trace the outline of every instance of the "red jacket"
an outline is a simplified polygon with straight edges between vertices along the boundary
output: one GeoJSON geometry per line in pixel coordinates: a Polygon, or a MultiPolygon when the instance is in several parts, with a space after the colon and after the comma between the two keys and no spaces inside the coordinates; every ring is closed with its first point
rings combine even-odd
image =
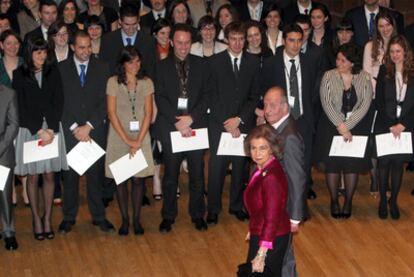
{"type": "Polygon", "coordinates": [[[244,192],[244,204],[250,216],[249,229],[251,235],[258,235],[260,239],[260,245],[272,248],[272,243],[276,237],[288,234],[290,231],[290,222],[286,207],[288,196],[288,190],[287,179],[281,165],[277,159],[273,158],[262,170],[257,169],[253,174],[253,176],[244,192]]]}

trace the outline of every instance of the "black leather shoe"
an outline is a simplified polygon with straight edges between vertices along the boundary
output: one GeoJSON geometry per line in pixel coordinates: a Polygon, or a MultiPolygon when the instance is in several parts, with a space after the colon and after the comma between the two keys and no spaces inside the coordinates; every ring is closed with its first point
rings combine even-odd
{"type": "Polygon", "coordinates": [[[208,224],[217,224],[218,222],[218,215],[213,213],[211,215],[210,212],[207,216],[206,220],[208,224]]]}
{"type": "Polygon", "coordinates": [[[200,231],[206,231],[208,228],[207,224],[204,220],[203,218],[197,218],[192,220],[192,221],[195,225],[195,228],[200,231]]]}
{"type": "Polygon", "coordinates": [[[229,210],[229,213],[235,216],[238,220],[243,221],[244,221],[249,218],[248,214],[241,210],[237,211],[231,210],[229,210]]]}
{"type": "Polygon", "coordinates": [[[159,227],[159,231],[162,233],[166,233],[171,231],[172,227],[172,224],[174,224],[174,220],[164,219],[163,219],[159,227]]]}
{"type": "Polygon", "coordinates": [[[60,223],[59,228],[59,232],[62,233],[69,233],[72,229],[72,227],[75,223],[75,221],[64,220],[60,223]]]}
{"type": "Polygon", "coordinates": [[[378,211],[378,215],[380,219],[386,219],[388,217],[388,213],[387,204],[385,201],[380,201],[380,203],[378,211]]]}
{"type": "Polygon", "coordinates": [[[307,195],[307,199],[313,200],[317,198],[317,196],[314,190],[310,188],[307,195]]]}
{"type": "Polygon", "coordinates": [[[124,236],[128,235],[129,231],[129,222],[127,221],[123,221],[118,231],[118,233],[120,236],[124,236]]]}
{"type": "Polygon", "coordinates": [[[398,205],[396,203],[392,204],[390,202],[390,214],[392,219],[397,220],[400,218],[400,213],[398,205]]]}
{"type": "Polygon", "coordinates": [[[144,229],[140,223],[136,224],[134,224],[134,234],[137,235],[143,235],[144,233],[144,229]]]}
{"type": "Polygon", "coordinates": [[[13,250],[17,250],[18,246],[18,244],[16,238],[14,236],[10,237],[4,238],[5,244],[5,249],[10,251],[13,250]]]}
{"type": "Polygon", "coordinates": [[[113,224],[106,219],[105,219],[101,221],[92,221],[92,224],[99,227],[101,231],[106,232],[114,232],[115,230],[113,224]]]}

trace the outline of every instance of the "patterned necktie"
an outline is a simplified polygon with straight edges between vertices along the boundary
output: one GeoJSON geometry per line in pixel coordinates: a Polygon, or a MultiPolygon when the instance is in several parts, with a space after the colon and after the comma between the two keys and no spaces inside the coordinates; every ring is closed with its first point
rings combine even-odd
{"type": "Polygon", "coordinates": [[[289,77],[290,89],[290,96],[295,98],[294,99],[293,107],[291,107],[291,113],[295,119],[299,118],[300,116],[299,95],[299,87],[298,83],[297,72],[294,59],[290,59],[291,65],[289,77]]]}
{"type": "Polygon", "coordinates": [[[370,13],[369,29],[369,36],[372,37],[374,32],[375,24],[375,13],[370,13]]]}
{"type": "Polygon", "coordinates": [[[86,75],[85,68],[86,70],[86,65],[82,64],[79,65],[80,69],[80,75],[79,75],[81,87],[84,87],[86,79],[86,75]]]}

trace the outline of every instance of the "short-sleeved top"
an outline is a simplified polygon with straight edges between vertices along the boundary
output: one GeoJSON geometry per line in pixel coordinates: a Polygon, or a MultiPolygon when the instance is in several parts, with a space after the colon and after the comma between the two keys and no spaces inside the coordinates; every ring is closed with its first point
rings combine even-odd
{"type": "MultiPolygon", "coordinates": [[[[108,7],[103,7],[102,13],[99,16],[99,17],[101,21],[104,25],[103,33],[109,32],[113,31],[111,29],[111,24],[119,19],[117,12],[113,9],[108,7]]],[[[88,11],[82,12],[84,13],[79,14],[77,21],[80,23],[85,24],[85,22],[88,16],[89,16],[88,11]]]]}
{"type": "MultiPolygon", "coordinates": [[[[123,84],[118,84],[118,76],[113,76],[108,80],[107,87],[107,95],[114,96],[116,97],[116,114],[122,126],[129,137],[136,137],[139,132],[129,132],[129,122],[134,119],[130,99],[134,98],[132,92],[129,96],[127,87],[123,84]]],[[[106,170],[106,177],[113,178],[112,174],[109,169],[109,164],[129,153],[130,147],[125,143],[122,140],[111,124],[110,125],[108,135],[107,150],[105,166],[106,170]]],[[[139,122],[140,128],[145,115],[144,105],[145,107],[145,97],[154,93],[154,85],[150,78],[145,78],[141,80],[138,80],[135,92],[135,112],[136,118],[139,122]]],[[[149,132],[148,131],[142,143],[141,149],[149,167],[138,173],[135,177],[145,177],[153,175],[154,170],[154,165],[151,148],[151,144],[149,132]]]]}

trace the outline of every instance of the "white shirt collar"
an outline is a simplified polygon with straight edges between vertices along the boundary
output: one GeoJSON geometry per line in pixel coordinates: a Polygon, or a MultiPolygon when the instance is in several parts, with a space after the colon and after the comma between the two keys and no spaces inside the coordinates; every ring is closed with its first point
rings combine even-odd
{"type": "Polygon", "coordinates": [[[41,29],[43,36],[43,37],[47,42],[48,36],[48,28],[47,28],[41,24],[41,29]]]}
{"type": "Polygon", "coordinates": [[[308,7],[305,7],[301,6],[299,2],[297,2],[297,4],[299,11],[300,14],[306,14],[305,11],[306,9],[308,13],[308,15],[309,15],[312,8],[312,1],[310,1],[310,3],[308,7]]]}
{"type": "Polygon", "coordinates": [[[73,57],[76,67],[78,74],[79,76],[80,74],[80,66],[81,64],[86,66],[85,71],[86,74],[88,67],[88,66],[90,59],[88,61],[82,62],[77,59],[75,55],[73,55],[73,57]]]}
{"type": "Polygon", "coordinates": [[[158,11],[152,10],[153,16],[155,19],[156,21],[158,18],[158,14],[162,15],[161,16],[161,18],[165,18],[166,11],[165,7],[162,11],[158,11]]]}
{"type": "Polygon", "coordinates": [[[364,9],[366,18],[369,23],[370,19],[370,14],[373,13],[375,14],[375,17],[379,12],[379,7],[377,7],[375,11],[373,11],[367,10],[369,9],[365,6],[367,5],[364,5],[364,9]]]}
{"type": "Polygon", "coordinates": [[[231,58],[232,62],[233,65],[233,63],[235,58],[238,58],[237,63],[239,67],[240,65],[241,60],[242,56],[242,52],[243,53],[242,51],[238,56],[234,56],[229,50],[228,52],[231,58]]]}
{"type": "Polygon", "coordinates": [[[256,7],[252,7],[249,2],[247,2],[247,6],[248,6],[249,13],[252,19],[259,21],[260,21],[262,11],[263,7],[263,1],[260,1],[256,7]],[[257,18],[254,18],[256,14],[257,18]]]}
{"type": "Polygon", "coordinates": [[[293,59],[295,60],[295,65],[299,64],[299,54],[297,55],[293,58],[289,57],[284,49],[283,56],[284,58],[285,66],[289,66],[289,68],[291,63],[290,60],[293,59]]]}
{"type": "Polygon", "coordinates": [[[290,114],[289,113],[284,116],[278,121],[271,126],[276,130],[277,129],[278,129],[279,126],[288,118],[290,114]]]}

